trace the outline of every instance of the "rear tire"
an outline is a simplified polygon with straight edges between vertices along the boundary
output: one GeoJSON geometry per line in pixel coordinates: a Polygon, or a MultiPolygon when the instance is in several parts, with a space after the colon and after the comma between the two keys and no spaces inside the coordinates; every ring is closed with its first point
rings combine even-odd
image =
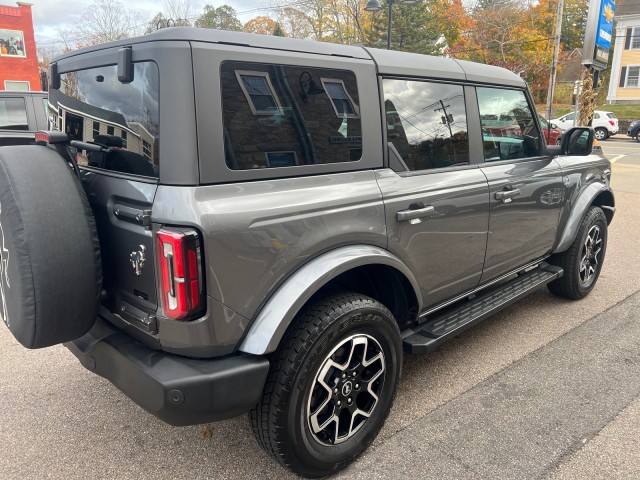
{"type": "Polygon", "coordinates": [[[342,293],[328,296],[310,305],[300,314],[275,353],[261,401],[249,414],[254,434],[264,449],[284,466],[296,473],[311,478],[323,477],[344,468],[371,443],[387,418],[401,373],[402,348],[397,324],[389,310],[377,301],[362,295],[342,293]]]}
{"type": "Polygon", "coordinates": [[[640,130],[638,130],[635,135],[635,137],[636,141],[640,143],[640,130]]]}
{"type": "Polygon", "coordinates": [[[607,240],[607,224],[606,217],[602,209],[593,205],[587,212],[583,219],[575,239],[567,251],[553,255],[548,262],[563,268],[564,276],[548,284],[549,290],[555,295],[575,300],[585,297],[594,287],[599,277],[605,256],[607,240]]]}

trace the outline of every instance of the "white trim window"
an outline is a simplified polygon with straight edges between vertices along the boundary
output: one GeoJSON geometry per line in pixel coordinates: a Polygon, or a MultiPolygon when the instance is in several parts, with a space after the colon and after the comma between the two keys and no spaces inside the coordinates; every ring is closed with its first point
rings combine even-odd
{"type": "Polygon", "coordinates": [[[625,86],[627,88],[636,88],[640,87],[640,66],[628,66],[626,75],[625,86]]]}
{"type": "Polygon", "coordinates": [[[640,49],[640,27],[633,27],[632,30],[632,35],[631,42],[629,48],[632,49],[640,49]]]}
{"type": "Polygon", "coordinates": [[[9,56],[26,57],[26,51],[24,41],[24,36],[23,32],[18,30],[0,29],[0,56],[9,56]]]}
{"type": "Polygon", "coordinates": [[[20,91],[30,91],[30,82],[28,81],[24,81],[4,80],[5,90],[20,91]]]}
{"type": "Polygon", "coordinates": [[[321,81],[324,89],[333,106],[335,113],[338,118],[359,118],[359,109],[349,94],[344,84],[344,81],[339,79],[321,78],[321,81]]]}
{"type": "Polygon", "coordinates": [[[254,115],[266,115],[283,114],[283,110],[280,102],[276,94],[267,72],[253,71],[242,71],[236,70],[235,73],[240,86],[254,115]]]}

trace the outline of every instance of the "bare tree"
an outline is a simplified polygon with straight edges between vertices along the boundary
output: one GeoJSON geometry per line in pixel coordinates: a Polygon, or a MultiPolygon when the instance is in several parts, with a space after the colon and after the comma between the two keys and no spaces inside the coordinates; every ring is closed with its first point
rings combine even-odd
{"type": "Polygon", "coordinates": [[[145,22],[141,22],[141,18],[139,12],[129,9],[119,1],[103,0],[96,0],[83,12],[82,20],[71,29],[71,40],[65,41],[67,47],[74,48],[117,40],[141,34],[144,30],[145,22]]]}

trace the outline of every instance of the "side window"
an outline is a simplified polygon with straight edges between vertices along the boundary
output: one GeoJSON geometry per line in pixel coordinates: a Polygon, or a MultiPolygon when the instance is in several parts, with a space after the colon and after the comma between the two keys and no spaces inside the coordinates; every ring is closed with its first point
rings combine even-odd
{"type": "Polygon", "coordinates": [[[408,169],[413,171],[447,167],[454,165],[469,163],[469,150],[466,113],[463,87],[459,85],[444,84],[424,81],[385,79],[383,83],[386,116],[387,136],[408,169]]]}
{"type": "Polygon", "coordinates": [[[571,114],[568,114],[563,117],[562,118],[563,121],[571,121],[573,120],[575,115],[574,113],[569,113],[571,114]]]}
{"type": "Polygon", "coordinates": [[[225,157],[227,166],[233,170],[292,167],[299,165],[324,164],[357,161],[362,157],[362,132],[358,106],[359,101],[356,77],[352,71],[300,66],[227,61],[222,64],[220,73],[223,111],[225,157]]]}
{"type": "Polygon", "coordinates": [[[477,87],[477,94],[482,126],[484,153],[485,161],[495,161],[534,157],[541,154],[540,134],[525,95],[524,91],[493,88],[477,87]]]}
{"type": "Polygon", "coordinates": [[[594,113],[594,114],[593,118],[597,120],[600,119],[600,114],[598,113],[594,113]]]}
{"type": "Polygon", "coordinates": [[[23,98],[0,98],[0,129],[17,130],[29,130],[25,102],[23,98]]]}

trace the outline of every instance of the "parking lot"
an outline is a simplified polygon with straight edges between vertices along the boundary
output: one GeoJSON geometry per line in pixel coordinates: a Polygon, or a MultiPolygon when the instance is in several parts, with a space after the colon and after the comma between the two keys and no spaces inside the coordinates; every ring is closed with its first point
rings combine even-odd
{"type": "MultiPolygon", "coordinates": [[[[605,154],[612,160],[617,213],[610,228],[606,262],[596,289],[582,301],[572,302],[553,297],[545,288],[451,341],[428,356],[405,357],[403,377],[391,415],[373,446],[339,477],[350,478],[640,478],[640,322],[636,321],[640,302],[639,236],[640,226],[640,144],[620,135],[602,143],[605,154]]],[[[61,346],[35,351],[24,350],[3,326],[0,330],[0,445],[0,478],[202,478],[285,479],[293,476],[267,457],[257,445],[245,417],[205,426],[175,428],[164,424],[135,405],[108,382],[83,369],[70,352],[61,346]]]]}

